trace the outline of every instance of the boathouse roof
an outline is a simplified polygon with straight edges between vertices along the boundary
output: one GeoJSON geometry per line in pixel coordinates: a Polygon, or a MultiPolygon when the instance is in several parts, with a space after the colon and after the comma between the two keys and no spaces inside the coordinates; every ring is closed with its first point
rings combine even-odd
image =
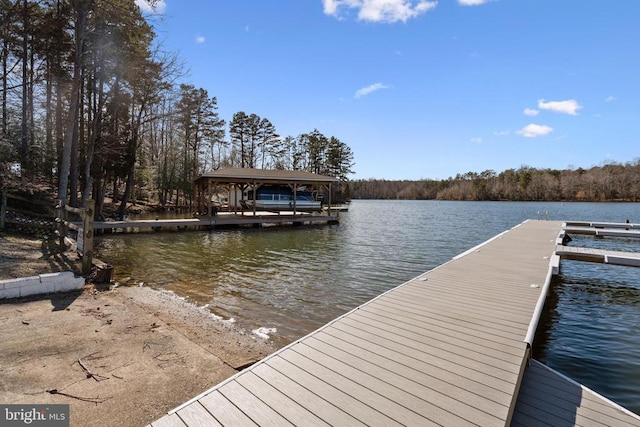
{"type": "Polygon", "coordinates": [[[303,171],[280,170],[245,168],[227,168],[210,171],[199,176],[195,181],[210,180],[231,183],[252,183],[256,182],[265,183],[283,184],[295,182],[300,183],[314,184],[339,182],[338,178],[303,171]]]}

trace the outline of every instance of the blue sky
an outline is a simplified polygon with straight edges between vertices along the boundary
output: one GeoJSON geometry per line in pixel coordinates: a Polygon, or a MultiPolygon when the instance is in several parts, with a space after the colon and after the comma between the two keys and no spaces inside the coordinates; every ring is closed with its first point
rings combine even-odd
{"type": "Polygon", "coordinates": [[[537,168],[585,168],[611,162],[625,163],[640,157],[638,139],[640,104],[640,1],[540,0],[442,0],[438,1],[376,0],[166,0],[158,2],[154,24],[162,48],[178,52],[189,72],[183,81],[205,89],[218,99],[220,117],[228,122],[238,110],[268,118],[281,136],[296,135],[317,129],[325,135],[337,137],[353,149],[355,163],[353,179],[443,179],[464,172],[500,171],[525,165],[537,168]]]}

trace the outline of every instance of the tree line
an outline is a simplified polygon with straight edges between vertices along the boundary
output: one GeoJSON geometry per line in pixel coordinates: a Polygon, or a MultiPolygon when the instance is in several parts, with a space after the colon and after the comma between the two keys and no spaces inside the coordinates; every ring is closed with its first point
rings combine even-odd
{"type": "Polygon", "coordinates": [[[132,0],[0,0],[0,187],[4,176],[18,168],[23,178],[43,177],[57,187],[58,197],[77,207],[89,198],[96,199],[99,214],[106,194],[120,203],[118,210],[123,213],[127,203],[139,197],[156,199],[162,204],[193,202],[192,180],[205,171],[227,167],[241,167],[300,170],[333,176],[346,181],[354,166],[352,150],[335,136],[326,136],[316,129],[294,136],[280,136],[271,121],[254,113],[236,112],[228,123],[219,116],[217,98],[203,89],[182,81],[184,66],[176,53],[163,51],[151,26],[132,0]]]}
{"type": "Polygon", "coordinates": [[[550,169],[538,169],[526,166],[497,173],[493,170],[486,170],[482,172],[469,172],[442,180],[383,180],[375,179],[350,181],[349,188],[351,197],[357,199],[427,199],[471,201],[497,201],[501,200],[520,201],[587,201],[592,202],[615,201],[640,202],[640,158],[623,164],[613,162],[585,169],[581,168],[560,170],[550,169]]]}

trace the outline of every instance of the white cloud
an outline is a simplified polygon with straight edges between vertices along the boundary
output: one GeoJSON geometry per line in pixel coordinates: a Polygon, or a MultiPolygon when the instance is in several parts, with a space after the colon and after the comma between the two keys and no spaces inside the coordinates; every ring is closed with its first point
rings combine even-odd
{"type": "Polygon", "coordinates": [[[528,116],[537,116],[539,113],[539,111],[534,109],[526,108],[525,109],[523,113],[528,116]]]}
{"type": "Polygon", "coordinates": [[[606,103],[607,102],[617,101],[619,99],[616,97],[611,95],[606,98],[605,99],[606,103]]]}
{"type": "Polygon", "coordinates": [[[206,39],[204,36],[197,36],[196,35],[195,40],[197,44],[201,44],[205,43],[206,39]]]}
{"type": "Polygon", "coordinates": [[[381,83],[376,83],[369,86],[361,88],[355,93],[354,98],[358,99],[371,93],[375,91],[388,88],[389,87],[381,83]]]}
{"type": "Polygon", "coordinates": [[[483,139],[484,138],[478,137],[474,137],[470,139],[470,142],[477,144],[478,144],[482,143],[483,139]]]}
{"type": "Polygon", "coordinates": [[[337,15],[338,4],[338,0],[323,0],[323,6],[324,12],[326,15],[335,16],[337,15]]]}
{"type": "Polygon", "coordinates": [[[323,10],[326,15],[333,16],[340,18],[339,13],[341,9],[354,9],[358,10],[358,19],[364,21],[372,22],[393,23],[399,21],[405,22],[409,19],[414,18],[436,7],[438,1],[418,0],[323,0],[323,10]]]}
{"type": "Polygon", "coordinates": [[[492,0],[458,0],[458,4],[462,5],[463,6],[476,6],[488,3],[488,2],[492,0]]]}
{"type": "Polygon", "coordinates": [[[506,136],[510,134],[510,132],[509,130],[505,130],[503,131],[496,131],[495,130],[494,135],[499,136],[506,136]]]}
{"type": "Polygon", "coordinates": [[[529,124],[517,132],[519,134],[525,137],[532,138],[539,136],[543,136],[548,134],[552,132],[553,128],[545,125],[529,124]]]}
{"type": "Polygon", "coordinates": [[[546,110],[550,110],[555,112],[573,115],[578,115],[578,110],[582,108],[577,101],[573,99],[562,101],[550,101],[546,103],[544,99],[538,100],[538,108],[546,110]]]}
{"type": "Polygon", "coordinates": [[[154,15],[163,15],[166,9],[166,4],[164,0],[157,0],[156,2],[145,0],[135,0],[135,4],[139,7],[142,13],[146,13],[154,15]]]}

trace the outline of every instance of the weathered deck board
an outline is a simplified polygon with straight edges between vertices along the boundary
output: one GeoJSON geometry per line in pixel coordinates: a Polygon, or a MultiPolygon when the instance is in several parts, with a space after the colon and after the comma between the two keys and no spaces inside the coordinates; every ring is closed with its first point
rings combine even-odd
{"type": "MultiPolygon", "coordinates": [[[[416,371],[407,368],[391,367],[388,360],[381,365],[360,358],[328,343],[314,338],[305,341],[305,346],[299,346],[295,349],[303,354],[311,354],[313,358],[314,350],[323,355],[319,357],[335,359],[343,361],[349,369],[354,368],[374,377],[424,401],[422,404],[418,399],[419,404],[432,406],[431,410],[433,415],[441,411],[442,421],[451,421],[451,414],[455,414],[458,408],[462,402],[455,397],[460,397],[460,390],[456,385],[442,381],[438,381],[434,378],[423,378],[424,383],[415,380],[416,371]]],[[[506,413],[507,408],[472,393],[466,393],[464,402],[472,408],[478,409],[468,421],[480,422],[484,425],[495,423],[495,417],[488,414],[494,414],[498,417],[506,413]]],[[[460,424],[466,422],[459,419],[460,424]]]]}
{"type": "Polygon", "coordinates": [[[517,426],[548,425],[561,427],[578,425],[589,426],[608,426],[623,427],[640,426],[640,417],[623,409],[599,395],[538,362],[533,359],[526,371],[517,403],[512,425],[517,426]]]}
{"type": "MultiPolygon", "coordinates": [[[[390,426],[401,425],[377,409],[383,409],[369,406],[361,401],[351,396],[346,389],[341,388],[339,384],[332,384],[323,378],[318,378],[306,370],[288,361],[277,355],[266,360],[265,364],[277,371],[308,390],[313,390],[312,393],[324,400],[330,405],[350,415],[361,423],[371,426],[390,426]]],[[[334,412],[329,415],[325,415],[325,419],[335,416],[334,412]]]]}
{"type": "MultiPolygon", "coordinates": [[[[492,341],[491,336],[478,333],[473,333],[463,328],[461,333],[446,323],[444,327],[434,322],[425,321],[425,319],[411,320],[411,324],[420,330],[418,333],[425,337],[432,339],[444,340],[448,339],[464,348],[470,348],[467,346],[474,346],[472,350],[482,352],[485,354],[491,354],[495,351],[509,355],[513,355],[517,356],[519,353],[519,346],[514,346],[509,341],[501,342],[492,341]]],[[[408,323],[409,319],[388,312],[382,328],[387,326],[402,327],[408,323]]],[[[380,325],[379,319],[367,311],[361,310],[352,315],[358,318],[365,322],[372,321],[380,325]]]]}
{"type": "MultiPolygon", "coordinates": [[[[380,296],[276,353],[175,410],[170,417],[178,423],[196,426],[207,413],[221,425],[240,425],[239,419],[259,425],[463,425],[502,426],[510,424],[529,353],[529,345],[525,341],[548,280],[557,237],[562,227],[560,222],[528,221],[467,252],[451,261],[380,296]]],[[[523,394],[517,421],[526,425],[535,411],[531,401],[538,379],[530,373],[528,386],[523,394]]],[[[566,420],[548,415],[550,421],[566,420]]]]}
{"type": "Polygon", "coordinates": [[[180,410],[177,414],[183,422],[189,426],[199,426],[203,427],[208,426],[214,427],[222,425],[215,420],[207,410],[199,403],[191,405],[180,410]]]}
{"type": "Polygon", "coordinates": [[[178,427],[187,426],[184,422],[183,423],[177,414],[171,414],[153,422],[151,425],[153,427],[178,427]]]}
{"type": "Polygon", "coordinates": [[[426,344],[432,344],[437,347],[439,346],[446,347],[449,345],[459,348],[461,353],[472,352],[484,356],[503,361],[512,362],[520,358],[516,350],[509,352],[509,348],[505,349],[501,348],[495,349],[490,346],[485,345],[481,340],[475,340],[473,336],[469,335],[462,337],[457,337],[453,334],[449,334],[427,329],[413,329],[415,325],[397,322],[387,319],[383,322],[379,319],[363,316],[363,313],[354,313],[350,318],[363,324],[383,331],[397,334],[402,337],[426,344]]]}
{"type": "Polygon", "coordinates": [[[265,403],[244,387],[237,381],[233,381],[225,384],[218,389],[221,394],[228,399],[235,406],[253,420],[258,420],[260,425],[276,425],[280,426],[293,425],[289,422],[276,411],[265,403]]]}
{"type": "Polygon", "coordinates": [[[223,425],[230,425],[242,427],[251,427],[256,425],[247,415],[242,412],[225,397],[220,392],[216,391],[206,395],[199,400],[199,403],[211,413],[215,412],[215,417],[217,421],[223,425]]]}
{"type": "MultiPolygon", "coordinates": [[[[387,369],[407,379],[408,384],[416,383],[430,387],[446,396],[462,398],[474,406],[487,404],[487,407],[495,409],[495,413],[499,413],[503,407],[495,404],[503,400],[506,392],[500,391],[485,384],[468,378],[457,372],[451,372],[436,366],[431,365],[425,362],[414,360],[409,360],[405,357],[395,357],[397,353],[381,350],[377,352],[372,351],[367,354],[368,358],[367,362],[387,369]]],[[[361,353],[361,348],[353,344],[341,340],[328,334],[317,334],[306,343],[311,346],[316,346],[314,339],[334,347],[338,351],[346,353],[345,358],[358,357],[361,353]]]]}
{"type": "Polygon", "coordinates": [[[332,425],[346,425],[353,426],[364,425],[346,412],[343,411],[338,408],[276,370],[267,364],[262,364],[252,371],[252,372],[270,384],[283,394],[288,396],[299,404],[303,404],[313,413],[325,414],[325,420],[332,425]]]}

